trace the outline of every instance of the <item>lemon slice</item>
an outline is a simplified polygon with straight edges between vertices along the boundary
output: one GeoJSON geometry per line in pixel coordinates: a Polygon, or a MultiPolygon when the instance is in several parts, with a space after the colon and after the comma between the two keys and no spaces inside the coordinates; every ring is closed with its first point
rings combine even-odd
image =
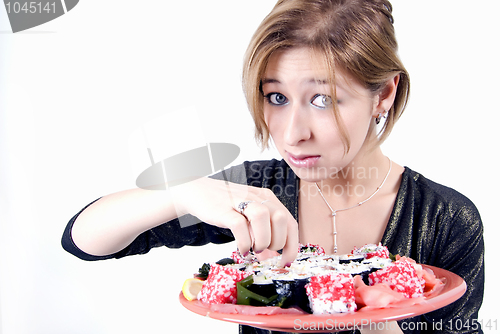
{"type": "Polygon", "coordinates": [[[189,301],[197,299],[197,295],[201,290],[204,281],[199,279],[193,278],[190,278],[186,279],[183,285],[182,290],[184,297],[189,301]]]}

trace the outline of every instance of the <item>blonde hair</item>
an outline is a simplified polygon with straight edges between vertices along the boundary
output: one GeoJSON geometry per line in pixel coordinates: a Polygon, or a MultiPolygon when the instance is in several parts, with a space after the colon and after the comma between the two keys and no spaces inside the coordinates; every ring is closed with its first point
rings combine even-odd
{"type": "MultiPolygon", "coordinates": [[[[279,0],[273,9],[260,25],[253,36],[245,55],[243,70],[243,87],[248,105],[256,126],[255,135],[263,149],[268,147],[269,132],[265,122],[263,110],[264,98],[261,92],[261,81],[265,73],[268,62],[275,51],[291,48],[306,47],[323,56],[328,69],[334,97],[335,68],[344,71],[374,93],[382,92],[388,82],[399,74],[399,80],[395,100],[379,133],[377,145],[384,141],[403,112],[409,98],[409,76],[397,54],[398,47],[393,26],[392,6],[388,0],[279,0]]],[[[350,146],[349,138],[338,111],[338,107],[334,103],[333,114],[347,153],[350,146]]],[[[370,127],[370,132],[376,129],[374,125],[370,127]]]]}

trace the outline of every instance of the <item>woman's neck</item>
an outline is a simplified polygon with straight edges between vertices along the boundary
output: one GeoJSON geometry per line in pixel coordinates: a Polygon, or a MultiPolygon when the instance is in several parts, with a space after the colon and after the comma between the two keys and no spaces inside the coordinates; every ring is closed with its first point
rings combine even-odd
{"type": "MultiPolygon", "coordinates": [[[[384,156],[380,148],[375,149],[367,154],[359,155],[353,159],[351,163],[335,173],[330,174],[328,178],[324,179],[317,183],[325,198],[331,205],[337,209],[349,207],[367,199],[380,187],[388,175],[390,167],[390,160],[384,156]]],[[[311,192],[317,192],[316,184],[305,181],[301,181],[301,187],[311,192]]]]}

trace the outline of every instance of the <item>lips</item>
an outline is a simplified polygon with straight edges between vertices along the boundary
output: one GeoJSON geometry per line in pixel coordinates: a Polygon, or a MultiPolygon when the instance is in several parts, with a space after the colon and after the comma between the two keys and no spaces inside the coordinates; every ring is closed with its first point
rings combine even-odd
{"type": "Polygon", "coordinates": [[[288,159],[291,165],[292,165],[299,168],[309,168],[314,166],[319,159],[321,157],[317,155],[294,155],[288,152],[287,151],[288,159]]]}

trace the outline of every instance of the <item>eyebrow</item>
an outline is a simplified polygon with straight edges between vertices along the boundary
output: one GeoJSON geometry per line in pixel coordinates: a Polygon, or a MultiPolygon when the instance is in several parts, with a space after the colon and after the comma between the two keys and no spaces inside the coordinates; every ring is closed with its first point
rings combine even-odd
{"type": "Polygon", "coordinates": [[[268,78],[263,78],[261,81],[261,85],[264,85],[270,83],[280,83],[280,81],[276,79],[268,78]]]}
{"type": "MultiPolygon", "coordinates": [[[[261,81],[261,85],[264,85],[270,83],[276,83],[280,84],[281,83],[279,80],[271,78],[263,78],[261,81]]],[[[310,79],[307,83],[315,83],[323,85],[329,84],[329,80],[314,79],[310,79]]]]}

